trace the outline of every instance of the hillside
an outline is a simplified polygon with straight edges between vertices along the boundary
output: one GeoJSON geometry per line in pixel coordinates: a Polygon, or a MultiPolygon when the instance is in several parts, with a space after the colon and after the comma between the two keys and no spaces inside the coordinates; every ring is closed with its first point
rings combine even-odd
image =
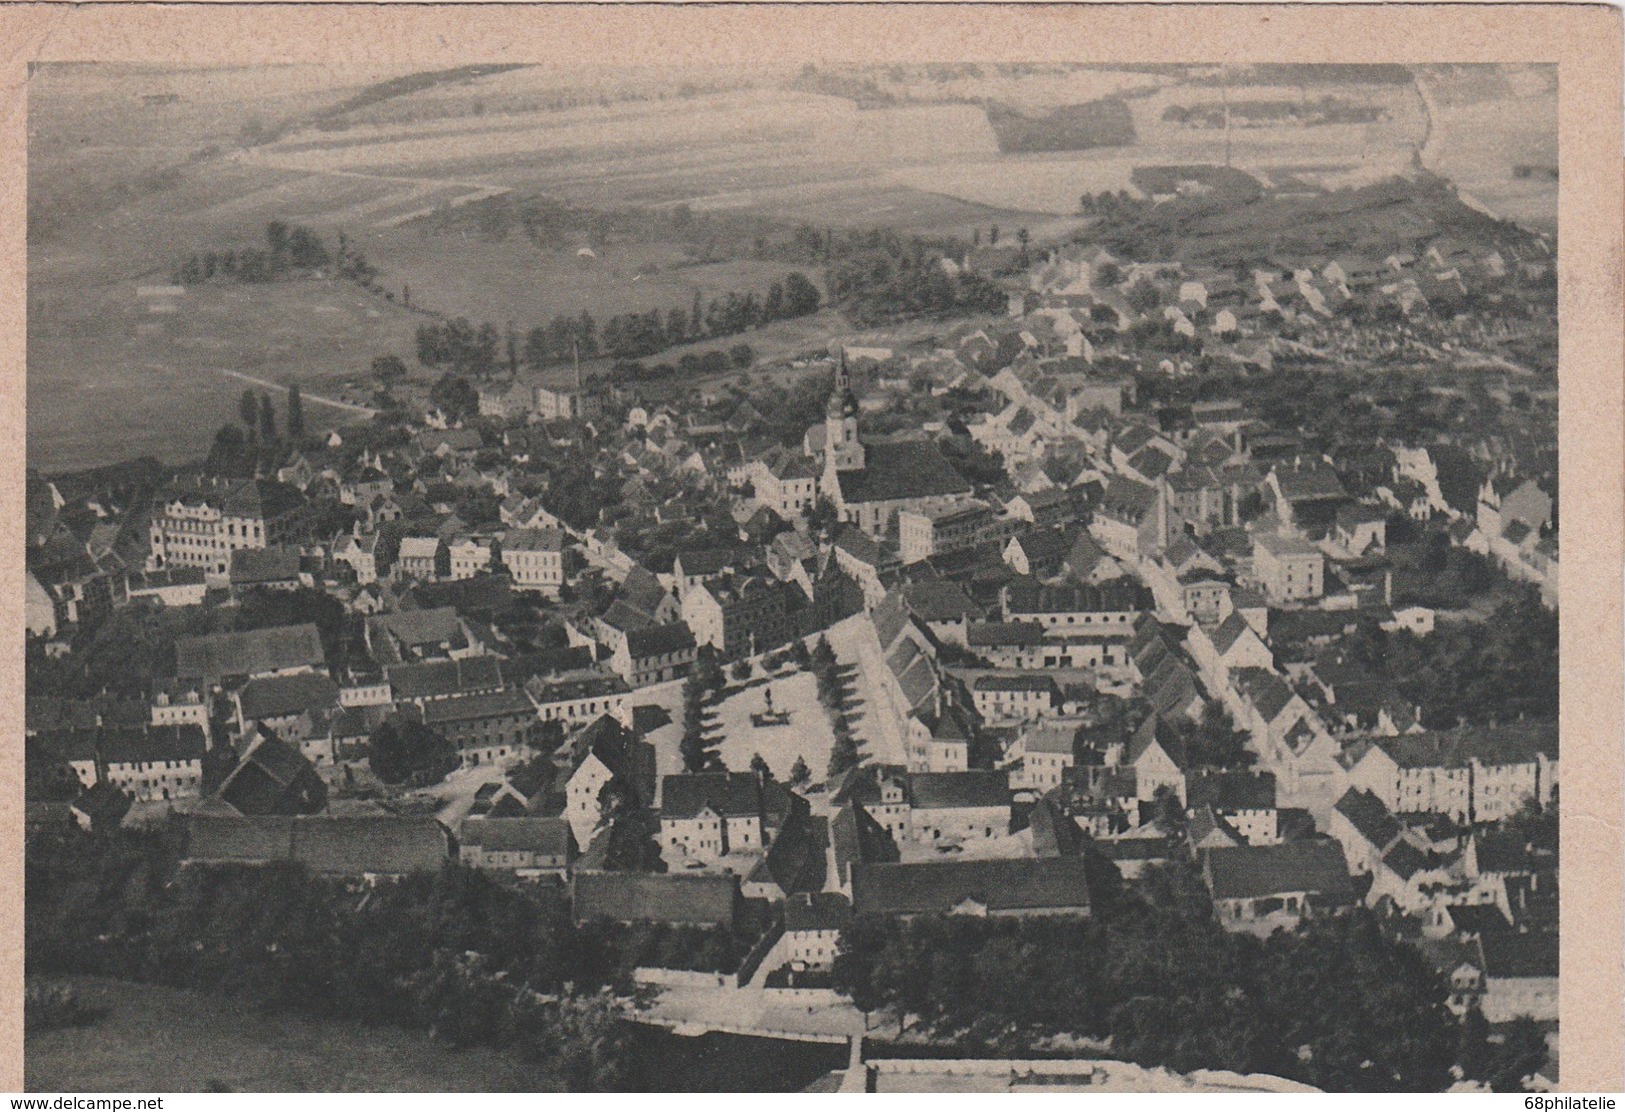
{"type": "Polygon", "coordinates": [[[1469,244],[1517,246],[1534,242],[1530,234],[1464,204],[1449,184],[1427,173],[1387,179],[1367,186],[1313,195],[1267,194],[1247,204],[1224,204],[1200,197],[1180,198],[1149,208],[1137,208],[1111,214],[1089,230],[1087,238],[1127,257],[1143,259],[1178,258],[1189,264],[1207,264],[1228,268],[1263,264],[1273,258],[1327,258],[1347,253],[1381,256],[1400,250],[1411,250],[1437,236],[1447,235],[1469,244]]]}

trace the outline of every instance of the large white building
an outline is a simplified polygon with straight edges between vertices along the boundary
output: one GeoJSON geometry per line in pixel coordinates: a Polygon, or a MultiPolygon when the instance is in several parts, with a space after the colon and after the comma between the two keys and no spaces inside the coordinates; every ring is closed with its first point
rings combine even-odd
{"type": "Polygon", "coordinates": [[[270,545],[295,544],[308,538],[309,516],[307,501],[296,488],[274,480],[225,481],[170,490],[153,506],[147,567],[150,571],[177,565],[202,568],[209,575],[225,576],[229,571],[232,552],[243,549],[263,549],[270,545]]]}
{"type": "Polygon", "coordinates": [[[509,572],[516,590],[535,591],[556,597],[565,580],[564,556],[567,536],[560,528],[533,528],[529,529],[510,529],[503,535],[501,543],[501,561],[509,572]]]}

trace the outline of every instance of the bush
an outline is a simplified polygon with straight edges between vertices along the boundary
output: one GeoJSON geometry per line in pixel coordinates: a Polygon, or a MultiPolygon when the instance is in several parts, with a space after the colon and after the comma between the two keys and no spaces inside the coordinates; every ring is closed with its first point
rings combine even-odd
{"type": "Polygon", "coordinates": [[[25,988],[25,1030],[36,1032],[93,1025],[105,1015],[105,1009],[88,1005],[74,986],[57,982],[30,982],[25,988]]]}

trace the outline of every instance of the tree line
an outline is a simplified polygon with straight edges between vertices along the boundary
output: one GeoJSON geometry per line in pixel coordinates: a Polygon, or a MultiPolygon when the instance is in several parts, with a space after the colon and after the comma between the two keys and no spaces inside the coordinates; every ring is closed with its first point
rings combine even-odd
{"type": "Polygon", "coordinates": [[[1002,288],[985,278],[944,264],[962,258],[968,249],[962,241],[907,235],[891,229],[840,232],[802,224],[775,252],[796,261],[817,261],[826,267],[826,286],[830,300],[859,324],[867,325],[916,316],[944,317],[981,312],[1003,312],[1007,300],[1002,288]]]}
{"type": "Polygon", "coordinates": [[[36,835],[27,845],[26,959],[32,976],[96,975],[226,994],[245,1007],[418,1029],[454,1046],[493,1045],[536,1073],[538,1083],[587,1091],[631,1086],[630,1030],[614,997],[632,989],[632,971],[642,964],[723,972],[736,968],[755,936],[714,928],[574,922],[565,900],[500,884],[477,871],[449,863],[442,871],[378,884],[363,901],[342,882],[313,878],[297,865],[178,869],[181,831],[121,833],[99,838],[73,829],[36,835]]]}
{"type": "MultiPolygon", "coordinates": [[[[514,336],[507,336],[507,357],[511,366],[521,355],[531,367],[547,367],[605,355],[620,360],[637,360],[683,344],[733,336],[778,321],[807,316],[818,311],[822,299],[817,287],[801,272],[793,272],[771,285],[763,298],[752,292],[731,292],[706,302],[697,291],[691,307],[617,314],[599,324],[589,311],[559,317],[528,332],[521,347],[514,336]]],[[[477,326],[461,316],[453,320],[420,324],[415,335],[418,359],[423,365],[476,376],[494,373],[502,354],[503,334],[490,322],[477,326]]]]}
{"type": "Polygon", "coordinates": [[[1149,870],[1134,895],[1098,902],[1095,917],[1003,918],[927,915],[904,920],[860,917],[843,933],[833,979],[864,1010],[892,1009],[935,1038],[1013,1054],[1051,1035],[1106,1041],[1113,1056],[1183,1072],[1204,1068],[1277,1075],[1333,1091],[1439,1091],[1451,1084],[1451,1066],[1465,1056],[1461,1027],[1446,1007],[1447,985],[1414,947],[1386,937],[1374,917],[1362,911],[1265,938],[1225,932],[1213,919],[1207,893],[1193,867],[1185,864],[1149,870]]]}
{"type": "Polygon", "coordinates": [[[353,251],[344,233],[339,234],[336,254],[330,254],[320,234],[309,227],[272,220],[265,227],[265,246],[193,253],[171,271],[171,281],[177,285],[198,285],[217,280],[256,283],[271,282],[290,275],[318,270],[333,266],[336,276],[367,285],[377,273],[360,252],[353,251]]]}

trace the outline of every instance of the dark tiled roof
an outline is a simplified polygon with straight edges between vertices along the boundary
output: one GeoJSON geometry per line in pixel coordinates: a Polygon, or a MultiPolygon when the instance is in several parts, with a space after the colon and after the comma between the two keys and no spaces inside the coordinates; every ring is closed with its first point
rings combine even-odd
{"type": "Polygon", "coordinates": [[[825,931],[842,929],[850,919],[851,909],[849,901],[839,893],[831,892],[794,893],[786,899],[784,907],[786,931],[825,931]]]}
{"type": "Polygon", "coordinates": [[[908,779],[908,793],[911,805],[915,808],[942,809],[1008,807],[1012,802],[1007,773],[993,770],[970,770],[958,772],[930,773],[912,773],[908,779]]]}
{"type": "Polygon", "coordinates": [[[1526,933],[1499,932],[1483,934],[1478,943],[1484,971],[1488,978],[1555,978],[1558,974],[1559,939],[1555,932],[1546,931],[1526,933]]]}
{"type": "Polygon", "coordinates": [[[652,874],[577,870],[573,879],[574,916],[581,923],[597,919],[627,922],[647,921],[697,925],[733,925],[738,893],[738,878],[731,875],[652,874]]]}
{"type": "Polygon", "coordinates": [[[1353,890],[1341,849],[1333,841],[1318,840],[1283,843],[1278,845],[1219,848],[1203,851],[1204,873],[1214,899],[1250,899],[1288,893],[1310,893],[1342,899],[1351,898],[1353,890]]]}
{"type": "Polygon", "coordinates": [[[1403,879],[1408,880],[1419,871],[1427,867],[1429,863],[1428,856],[1409,842],[1401,841],[1391,847],[1382,859],[1384,865],[1403,879]]]}
{"type": "Polygon", "coordinates": [[[664,776],[661,789],[661,818],[666,819],[691,819],[707,807],[724,817],[760,817],[763,812],[760,785],[753,773],[700,773],[664,776]]]}
{"type": "Polygon", "coordinates": [[[1086,861],[1077,857],[1053,857],[1038,859],[1000,859],[902,864],[855,864],[853,868],[853,905],[857,914],[894,914],[949,913],[971,900],[992,912],[1019,911],[1087,912],[1091,904],[1086,861]]]}
{"type": "Polygon", "coordinates": [[[1158,744],[1177,766],[1184,768],[1188,764],[1186,751],[1181,737],[1172,725],[1155,714],[1147,717],[1134,734],[1124,753],[1122,764],[1133,765],[1151,749],[1153,743],[1158,744]]]}
{"type": "Polygon", "coordinates": [[[952,581],[939,579],[930,579],[906,585],[902,590],[910,611],[925,622],[944,621],[956,621],[981,615],[982,611],[965,593],[962,587],[952,581]]]}
{"type": "Polygon", "coordinates": [[[614,629],[629,633],[636,630],[647,629],[657,624],[651,614],[623,599],[615,599],[598,620],[614,629]]]}
{"type": "Polygon", "coordinates": [[[373,637],[384,636],[410,647],[448,643],[456,646],[464,641],[464,634],[456,610],[449,607],[402,611],[377,615],[367,619],[373,637]]]}
{"type": "Polygon", "coordinates": [[[305,505],[305,497],[293,486],[272,480],[261,479],[238,483],[229,488],[220,500],[222,512],[230,516],[263,518],[271,521],[305,505]]]}
{"type": "Polygon", "coordinates": [[[971,486],[931,441],[865,444],[865,466],[861,471],[841,472],[839,478],[842,497],[847,504],[945,496],[970,492],[971,486]]]}
{"type": "Polygon", "coordinates": [[[320,637],[315,624],[305,624],[243,632],[179,638],[176,642],[177,677],[183,679],[213,678],[271,672],[301,667],[323,667],[325,660],[320,637]]]}
{"type": "Polygon", "coordinates": [[[1473,758],[1487,765],[1531,763],[1542,753],[1551,758],[1557,757],[1558,723],[1550,720],[1532,720],[1498,726],[1467,727],[1457,731],[1420,733],[1382,740],[1379,744],[1402,767],[1463,767],[1473,758]]]}
{"type": "Polygon", "coordinates": [[[972,646],[1035,645],[1044,641],[1044,628],[1037,622],[1019,622],[980,622],[968,624],[966,629],[967,643],[972,646]]]}
{"type": "Polygon", "coordinates": [[[1446,910],[1454,927],[1455,931],[1464,935],[1478,935],[1493,931],[1502,931],[1511,929],[1511,924],[1499,907],[1494,904],[1468,904],[1466,905],[1450,905],[1446,910]]]}
{"type": "Polygon", "coordinates": [[[444,828],[435,819],[379,814],[334,816],[330,815],[237,817],[194,815],[189,819],[187,860],[199,864],[250,864],[289,860],[299,862],[318,875],[353,876],[437,871],[449,855],[449,838],[444,828]]]}
{"type": "Polygon", "coordinates": [[[535,551],[562,552],[567,545],[567,536],[562,529],[554,528],[508,529],[502,536],[502,547],[504,551],[535,551]]]}
{"type": "Polygon", "coordinates": [[[1155,508],[1157,493],[1156,488],[1123,476],[1114,476],[1109,480],[1101,502],[1101,510],[1110,516],[1125,521],[1138,523],[1155,508]]]}
{"type": "Polygon", "coordinates": [[[907,599],[901,591],[894,590],[888,593],[870,615],[882,650],[889,650],[908,624],[910,617],[910,611],[907,599]]]}
{"type": "Polygon", "coordinates": [[[694,636],[686,623],[676,622],[643,629],[628,631],[627,638],[629,654],[635,659],[683,652],[696,647],[694,636]]]}
{"type": "MultiPolygon", "coordinates": [[[[849,878],[849,871],[852,865],[863,862],[895,862],[899,856],[899,851],[890,834],[857,802],[848,802],[830,822],[830,839],[837,869],[843,881],[849,878]]],[[[855,777],[859,770],[852,770],[855,777]]]]}
{"type": "Polygon", "coordinates": [[[1076,583],[1045,585],[1024,581],[1011,584],[1007,589],[1007,608],[1011,614],[1101,613],[1146,611],[1155,606],[1150,591],[1137,583],[1125,580],[1114,580],[1098,585],[1076,583]]]}
{"type": "Polygon", "coordinates": [[[1239,612],[1233,610],[1212,634],[1212,641],[1216,649],[1222,654],[1227,652],[1253,628],[1239,612]]]}
{"type": "Polygon", "coordinates": [[[194,724],[121,729],[117,728],[100,730],[97,745],[103,760],[110,764],[135,764],[171,760],[193,761],[201,759],[208,745],[203,728],[194,724]]]}
{"type": "Polygon", "coordinates": [[[465,846],[476,846],[485,851],[508,852],[530,852],[567,861],[576,851],[570,824],[562,818],[526,815],[511,817],[481,817],[464,819],[459,831],[459,842],[465,846]]]}
{"type": "Polygon", "coordinates": [[[734,563],[733,553],[726,549],[702,549],[679,552],[676,560],[681,563],[682,574],[686,577],[707,577],[719,574],[734,563]]]}
{"type": "Polygon", "coordinates": [[[423,715],[425,723],[432,725],[518,715],[535,717],[535,707],[522,691],[510,689],[491,692],[473,692],[430,701],[424,705],[423,715]]]}
{"type": "Polygon", "coordinates": [[[245,586],[298,580],[300,569],[300,553],[295,549],[279,546],[260,549],[237,549],[231,555],[229,578],[232,584],[245,586]]]}
{"type": "Polygon", "coordinates": [[[432,699],[464,692],[496,689],[503,685],[501,662],[497,657],[483,654],[464,658],[389,665],[384,670],[393,696],[398,700],[432,699]]]}
{"type": "Polygon", "coordinates": [[[1272,721],[1282,712],[1293,697],[1293,692],[1279,676],[1259,668],[1236,669],[1233,683],[1259,712],[1267,723],[1272,721]]]}
{"type": "Polygon", "coordinates": [[[1380,850],[1386,850],[1402,833],[1402,826],[1377,796],[1370,791],[1350,788],[1338,801],[1335,808],[1366,840],[1380,850]]]}
{"type": "Polygon", "coordinates": [[[239,695],[242,716],[245,721],[254,721],[330,709],[338,705],[339,686],[327,676],[317,673],[304,673],[285,676],[264,677],[252,680],[243,687],[239,695]]]}
{"type": "Polygon", "coordinates": [[[402,874],[439,871],[449,856],[450,840],[446,830],[435,818],[389,815],[313,815],[295,817],[293,824],[293,857],[312,872],[320,875],[353,876],[368,874],[402,874]]]}
{"type": "Polygon", "coordinates": [[[765,869],[782,891],[788,894],[821,892],[827,881],[827,853],[830,843],[829,819],[822,816],[816,817],[801,815],[792,818],[773,841],[764,860],[765,869]]]}
{"type": "Polygon", "coordinates": [[[1026,672],[1011,674],[985,674],[977,677],[973,684],[973,691],[1026,691],[1047,692],[1054,696],[1059,696],[1059,688],[1053,676],[1026,672]]]}
{"type": "Polygon", "coordinates": [[[1197,771],[1186,778],[1187,804],[1193,808],[1209,804],[1219,811],[1260,810],[1275,809],[1277,802],[1276,780],[1273,774],[1239,771],[1197,771]]]}
{"type": "Polygon", "coordinates": [[[253,864],[292,859],[292,818],[288,816],[258,816],[251,818],[196,814],[189,817],[187,860],[211,864],[253,864]]]}

